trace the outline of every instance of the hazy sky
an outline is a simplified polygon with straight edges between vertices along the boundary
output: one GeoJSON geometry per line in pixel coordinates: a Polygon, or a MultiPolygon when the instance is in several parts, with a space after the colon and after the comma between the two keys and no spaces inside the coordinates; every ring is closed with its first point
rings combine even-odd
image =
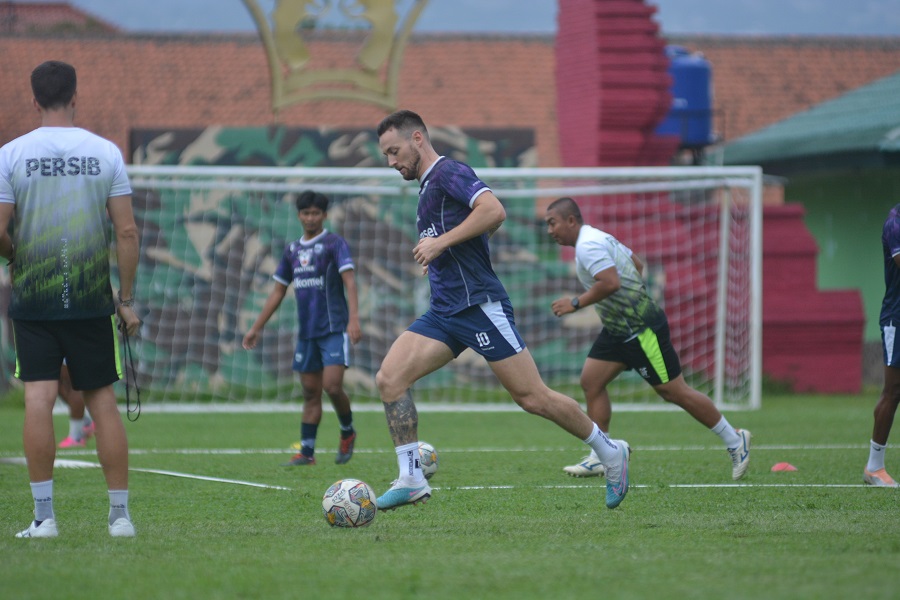
{"type": "MultiPolygon", "coordinates": [[[[658,7],[656,17],[663,34],[675,34],[854,35],[900,36],[900,0],[647,0],[658,7]]],[[[254,25],[242,0],[68,0],[73,4],[127,30],[160,32],[211,31],[230,32],[255,30],[254,25]]],[[[551,34],[555,32],[557,4],[568,0],[429,0],[414,31],[455,32],[526,32],[551,34]]],[[[257,0],[268,11],[276,0],[257,0]]],[[[330,0],[315,0],[319,5],[330,0]]],[[[408,4],[411,0],[399,0],[408,4]]]]}

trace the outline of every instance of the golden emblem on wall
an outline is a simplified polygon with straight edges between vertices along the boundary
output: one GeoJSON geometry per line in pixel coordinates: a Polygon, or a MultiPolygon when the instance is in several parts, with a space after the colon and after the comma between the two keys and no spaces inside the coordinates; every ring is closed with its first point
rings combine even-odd
{"type": "Polygon", "coordinates": [[[377,104],[393,111],[397,105],[397,85],[402,54],[414,24],[429,0],[276,0],[268,16],[260,4],[272,5],[271,0],[243,0],[255,22],[267,54],[272,80],[272,107],[275,112],[289,105],[312,100],[335,99],[353,100],[377,104]]]}

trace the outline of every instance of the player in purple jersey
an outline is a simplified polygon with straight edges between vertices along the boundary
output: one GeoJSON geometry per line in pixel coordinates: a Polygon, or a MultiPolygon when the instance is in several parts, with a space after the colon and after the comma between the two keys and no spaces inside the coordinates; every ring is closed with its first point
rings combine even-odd
{"type": "Polygon", "coordinates": [[[428,500],[432,492],[418,462],[417,413],[409,388],[415,381],[449,363],[468,347],[482,355],[515,402],[528,412],[547,418],[588,444],[607,466],[606,506],[614,509],[625,497],[628,487],[628,453],[624,441],[611,441],[583,411],[575,400],[549,389],[542,380],[533,359],[517,331],[509,298],[491,266],[488,238],[505,221],[505,209],[487,185],[480,181],[468,165],[439,156],[432,146],[426,126],[418,114],[404,109],[387,116],[378,126],[379,145],[390,166],[400,172],[404,179],[420,181],[417,225],[420,239],[411,252],[429,278],[431,299],[430,309],[395,340],[375,377],[397,455],[400,476],[376,502],[381,511],[428,500]]]}
{"type": "Polygon", "coordinates": [[[322,417],[322,392],[328,393],[340,423],[341,436],[335,462],[343,465],[352,457],[356,434],[353,426],[350,399],[343,387],[344,372],[349,365],[348,338],[354,345],[362,338],[358,315],[358,298],[353,265],[348,244],[342,237],[324,229],[329,200],[321,193],[305,191],[296,199],[299,220],[303,223],[304,235],[287,246],[274,275],[273,288],[254,324],[243,338],[243,347],[249,350],[256,346],[262,329],[284,299],[289,284],[293,282],[297,304],[299,332],[292,366],[300,375],[304,401],[301,429],[300,452],[291,458],[287,466],[314,465],[317,430],[322,417]]]}
{"type": "Polygon", "coordinates": [[[874,411],[874,423],[869,456],[864,472],[864,482],[871,485],[885,487],[898,487],[898,483],[885,470],[884,454],[896,411],[900,402],[900,348],[897,343],[896,329],[900,321],[900,203],[892,208],[883,226],[882,241],[884,266],[885,290],[879,322],[882,332],[884,367],[884,381],[882,393],[874,411]]]}

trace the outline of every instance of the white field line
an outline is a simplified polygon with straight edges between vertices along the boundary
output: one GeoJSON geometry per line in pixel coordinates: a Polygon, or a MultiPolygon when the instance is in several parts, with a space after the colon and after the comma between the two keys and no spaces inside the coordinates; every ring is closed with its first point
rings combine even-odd
{"type": "MultiPolygon", "coordinates": [[[[863,484],[761,484],[739,483],[727,483],[723,484],[670,484],[661,486],[669,489],[730,488],[860,488],[873,487],[863,484]]],[[[292,488],[282,486],[263,484],[245,481],[190,474],[165,470],[138,468],[129,468],[130,471],[163,475],[182,478],[278,490],[292,491],[292,488]]],[[[445,487],[435,486],[433,490],[444,491],[469,491],[492,490],[533,489],[558,490],[571,489],[588,489],[594,491],[599,488],[593,485],[585,484],[583,485],[545,485],[523,486],[504,485],[494,486],[459,486],[445,487]]],[[[100,468],[99,464],[91,462],[65,459],[56,459],[55,468],[100,468]]],[[[0,463],[5,464],[25,465],[25,459],[21,457],[0,458],[0,463]]],[[[659,485],[638,485],[629,486],[633,489],[659,489],[659,485]]]]}
{"type": "MultiPolygon", "coordinates": [[[[284,490],[290,491],[292,488],[280,486],[257,483],[245,481],[198,475],[163,470],[140,468],[129,468],[129,471],[157,474],[175,477],[239,485],[262,488],[284,490]]],[[[100,464],[86,461],[80,461],[64,459],[57,459],[53,466],[57,468],[99,468],[100,464]]],[[[14,457],[12,458],[0,458],[0,463],[9,464],[17,464],[26,465],[24,457],[14,457]]]]}
{"type": "MultiPolygon", "coordinates": [[[[163,402],[156,404],[148,402],[141,405],[141,413],[174,414],[243,414],[258,413],[271,414],[275,413],[298,414],[302,412],[303,404],[298,402],[271,403],[267,402],[253,403],[171,403],[163,402]]],[[[524,411],[511,400],[504,403],[458,403],[421,402],[416,405],[418,413],[498,412],[503,413],[524,411]]],[[[683,410],[679,407],[661,402],[657,404],[634,404],[623,402],[615,406],[616,412],[673,412],[683,410]]],[[[384,412],[383,403],[361,402],[352,405],[353,412],[384,412]]],[[[68,414],[68,407],[59,399],[53,409],[54,414],[68,414]]],[[[718,407],[724,410],[748,410],[744,407],[718,407]]],[[[124,412],[125,406],[120,404],[120,410],[124,412]]]]}
{"type": "MultiPolygon", "coordinates": [[[[729,483],[724,484],[668,484],[663,486],[644,484],[630,484],[628,489],[656,489],[663,487],[670,489],[705,488],[872,488],[873,486],[865,484],[773,484],[729,483]]],[[[456,486],[444,488],[432,486],[436,490],[452,491],[461,490],[498,490],[521,489],[589,489],[593,490],[601,489],[591,485],[549,485],[517,486],[507,485],[505,486],[456,486]]]]}
{"type": "MultiPolygon", "coordinates": [[[[146,455],[278,455],[296,453],[290,448],[146,448],[131,448],[128,453],[133,456],[146,455]]],[[[447,448],[442,447],[438,450],[442,453],[514,453],[583,452],[584,449],[576,446],[550,447],[533,446],[502,448],[493,447],[447,448]]],[[[817,451],[830,450],[835,451],[867,449],[870,445],[866,443],[858,444],[791,444],[753,445],[753,451],[817,451]]],[[[722,446],[661,446],[633,446],[634,452],[723,452],[722,446]]],[[[95,456],[95,449],[79,449],[77,450],[57,450],[57,455],[62,457],[75,456],[95,456]]],[[[393,448],[382,448],[356,449],[354,453],[367,454],[394,454],[393,448]]],[[[334,453],[338,448],[322,447],[317,446],[318,453],[334,453]]],[[[0,452],[0,456],[15,456],[14,454],[0,452]]]]}
{"type": "MultiPolygon", "coordinates": [[[[258,455],[291,453],[291,449],[217,449],[191,448],[187,449],[130,449],[130,455],[258,455]]],[[[663,486],[669,489],[712,488],[857,488],[873,487],[862,484],[778,484],[724,483],[720,484],[670,484],[663,486]]],[[[130,471],[269,489],[292,490],[287,487],[164,470],[130,467],[130,471]]],[[[850,449],[855,450],[866,448],[867,444],[822,444],[818,445],[754,445],[754,451],[767,450],[780,451],[827,450],[841,451],[850,449]]],[[[519,447],[515,448],[442,448],[441,452],[462,453],[572,452],[570,447],[519,447]]],[[[93,449],[58,451],[59,456],[54,465],[59,468],[99,468],[99,463],[65,458],[69,456],[95,456],[93,449]]],[[[595,488],[590,485],[538,485],[534,486],[456,486],[447,488],[435,487],[436,490],[551,489],[566,489],[595,488]]],[[[715,448],[702,446],[653,446],[636,449],[641,452],[722,451],[720,447],[715,448]]],[[[0,453],[0,464],[26,465],[25,460],[22,456],[4,456],[0,453]]],[[[357,449],[358,453],[386,454],[393,453],[393,449],[357,449]]],[[[659,485],[632,485],[631,488],[659,488],[659,485]]],[[[330,452],[334,450],[320,449],[321,452],[330,452]]]]}

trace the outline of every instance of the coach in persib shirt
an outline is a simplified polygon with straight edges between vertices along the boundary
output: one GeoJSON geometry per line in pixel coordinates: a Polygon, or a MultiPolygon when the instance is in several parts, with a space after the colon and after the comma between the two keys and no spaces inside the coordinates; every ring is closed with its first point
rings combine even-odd
{"type": "Polygon", "coordinates": [[[57,537],[58,529],[53,507],[53,466],[56,452],[51,410],[57,398],[60,369],[65,359],[75,390],[83,390],[85,401],[95,421],[97,449],[109,490],[108,532],[112,537],[131,537],[136,534],[128,510],[128,442],[112,386],[122,375],[115,319],[116,308],[110,282],[108,217],[114,226],[120,283],[118,314],[127,335],[136,335],[140,322],[133,309],[133,285],[140,243],[131,205],[131,190],[121,153],[113,143],[73,125],[76,103],[76,73],[72,65],[50,60],[35,68],[31,76],[33,103],[41,118],[41,127],[0,147],[0,256],[9,259],[13,285],[9,314],[13,321],[17,359],[16,376],[24,382],[25,410],[23,441],[34,502],[34,521],[16,537],[57,537]],[[12,222],[12,237],[7,231],[12,222]]]}

